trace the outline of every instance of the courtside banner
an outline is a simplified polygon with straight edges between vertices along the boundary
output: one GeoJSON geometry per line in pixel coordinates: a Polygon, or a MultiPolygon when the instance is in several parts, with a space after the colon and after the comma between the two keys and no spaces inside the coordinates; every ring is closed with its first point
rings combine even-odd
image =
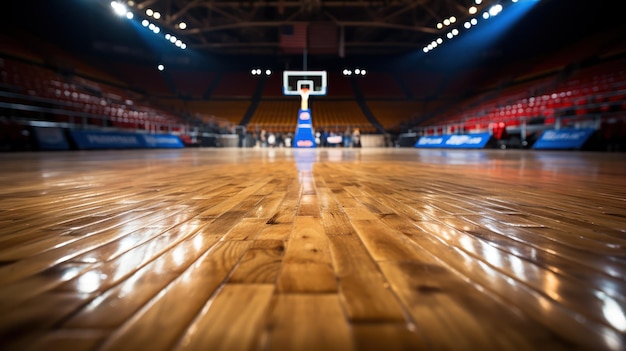
{"type": "Polygon", "coordinates": [[[144,140],[146,147],[151,148],[183,148],[184,145],[179,137],[174,135],[161,134],[153,135],[148,135],[144,134],[140,136],[142,136],[144,140]]]}
{"type": "Polygon", "coordinates": [[[34,132],[37,142],[39,149],[44,150],[69,150],[69,144],[67,140],[64,132],[62,128],[54,127],[33,127],[34,132]]]}
{"type": "Polygon", "coordinates": [[[594,132],[594,129],[562,129],[560,130],[545,130],[537,141],[533,144],[533,149],[581,149],[585,143],[594,132]]]}
{"type": "Polygon", "coordinates": [[[169,135],[153,135],[134,133],[111,132],[89,131],[74,130],[69,132],[78,149],[126,149],[149,148],[182,148],[183,144],[177,136],[169,135]]]}
{"type": "Polygon", "coordinates": [[[415,145],[418,148],[485,148],[491,137],[490,133],[480,133],[476,134],[458,134],[434,136],[423,136],[419,138],[415,145]]]}

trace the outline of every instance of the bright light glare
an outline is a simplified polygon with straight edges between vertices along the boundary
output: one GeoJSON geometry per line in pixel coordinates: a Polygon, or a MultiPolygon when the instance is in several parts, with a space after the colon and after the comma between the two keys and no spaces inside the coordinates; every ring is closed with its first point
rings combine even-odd
{"type": "Polygon", "coordinates": [[[187,48],[187,45],[184,43],[183,43],[180,48],[184,50],[185,49],[187,48]]]}
{"type": "Polygon", "coordinates": [[[482,16],[484,19],[488,19],[490,16],[489,12],[484,12],[482,16]]]}
{"type": "Polygon", "coordinates": [[[482,3],[482,0],[475,0],[475,2],[478,6],[479,5],[482,3]]]}
{"type": "Polygon", "coordinates": [[[272,71],[269,69],[268,68],[265,72],[265,73],[267,76],[271,75],[272,71]]]}
{"type": "Polygon", "coordinates": [[[151,17],[151,15],[152,17],[154,13],[153,10],[148,8],[146,11],[146,15],[151,17]]]}
{"type": "Polygon", "coordinates": [[[118,1],[112,1],[111,4],[111,6],[116,14],[120,16],[125,16],[127,12],[126,6],[122,4],[117,2],[118,1]]]}
{"type": "Polygon", "coordinates": [[[132,12],[128,12],[127,11],[126,16],[128,19],[132,19],[134,16],[132,12]]]}
{"type": "Polygon", "coordinates": [[[471,24],[473,25],[477,25],[478,22],[476,18],[472,18],[470,21],[471,24]]]}
{"type": "Polygon", "coordinates": [[[456,18],[455,16],[451,16],[449,20],[451,22],[449,23],[454,23],[456,22],[456,18]]]}
{"type": "Polygon", "coordinates": [[[472,15],[476,13],[477,12],[477,8],[474,6],[473,6],[469,8],[469,14],[473,14],[472,15]]]}
{"type": "Polygon", "coordinates": [[[465,22],[464,25],[465,28],[468,29],[472,26],[471,25],[469,22],[465,22]]]}
{"type": "Polygon", "coordinates": [[[436,40],[437,44],[442,44],[443,43],[443,39],[441,38],[437,38],[436,40]]]}
{"type": "Polygon", "coordinates": [[[184,22],[180,22],[179,24],[179,28],[182,30],[186,29],[187,28],[187,24],[184,22]]]}
{"type": "Polygon", "coordinates": [[[448,26],[450,25],[450,21],[449,19],[445,19],[443,22],[444,25],[448,26]]]}
{"type": "Polygon", "coordinates": [[[152,29],[154,33],[158,34],[160,32],[160,28],[157,26],[156,26],[152,29]]]}
{"type": "Polygon", "coordinates": [[[456,28],[452,30],[452,34],[455,36],[459,34],[458,28],[457,30],[456,28]]]}
{"type": "Polygon", "coordinates": [[[141,22],[144,27],[146,27],[150,24],[148,20],[145,19],[141,22]]]}
{"type": "Polygon", "coordinates": [[[171,43],[175,43],[177,40],[177,38],[176,37],[172,35],[169,39],[171,43]]]}
{"type": "Polygon", "coordinates": [[[161,14],[159,12],[154,12],[153,17],[158,20],[159,18],[160,20],[161,14]]]}
{"type": "Polygon", "coordinates": [[[489,9],[489,13],[491,16],[495,16],[499,14],[502,10],[502,5],[498,4],[496,4],[489,9]]]}
{"type": "Polygon", "coordinates": [[[363,76],[367,74],[365,73],[367,73],[365,69],[362,69],[361,71],[361,75],[363,75],[363,76]]]}
{"type": "Polygon", "coordinates": [[[165,68],[165,66],[161,64],[160,63],[157,67],[157,68],[159,71],[163,71],[165,68]]]}

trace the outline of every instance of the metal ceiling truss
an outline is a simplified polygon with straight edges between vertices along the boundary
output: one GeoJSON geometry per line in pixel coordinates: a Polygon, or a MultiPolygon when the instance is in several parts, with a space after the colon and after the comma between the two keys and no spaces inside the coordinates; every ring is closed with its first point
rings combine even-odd
{"type": "Polygon", "coordinates": [[[145,12],[149,9],[160,12],[162,17],[157,21],[159,25],[166,28],[177,36],[185,39],[189,48],[224,53],[256,53],[277,54],[281,52],[279,37],[279,26],[301,22],[325,22],[334,24],[343,33],[346,54],[355,53],[363,54],[388,53],[395,51],[405,51],[411,47],[420,48],[433,39],[439,31],[435,25],[453,14],[460,22],[469,17],[467,10],[474,2],[470,0],[350,0],[342,1],[298,0],[250,1],[238,0],[126,0],[128,7],[134,10],[137,15],[148,18],[145,12]],[[181,21],[187,23],[187,29],[183,30],[177,26],[181,21]]]}

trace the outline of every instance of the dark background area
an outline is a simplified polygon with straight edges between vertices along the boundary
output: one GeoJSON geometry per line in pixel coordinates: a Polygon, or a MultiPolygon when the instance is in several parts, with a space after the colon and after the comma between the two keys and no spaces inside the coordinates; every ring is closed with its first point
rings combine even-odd
{"type": "MultiPolygon", "coordinates": [[[[369,52],[360,54],[347,54],[343,59],[337,55],[307,55],[307,62],[311,68],[331,68],[349,65],[368,65],[369,69],[384,70],[394,69],[409,70],[433,66],[457,66],[496,65],[546,54],[567,48],[572,50],[572,45],[586,37],[602,31],[613,30],[626,32],[622,16],[615,6],[619,2],[599,2],[556,0],[529,1],[537,2],[530,11],[504,31],[500,28],[489,29],[492,23],[484,23],[472,30],[476,33],[465,33],[454,41],[469,41],[469,35],[490,41],[486,44],[469,46],[456,50],[443,46],[428,54],[422,52],[422,45],[402,48],[391,53],[385,48],[378,49],[374,46],[369,52]],[[496,40],[489,38],[489,33],[503,31],[496,40]]],[[[278,69],[302,66],[303,55],[269,54],[255,54],[242,49],[239,54],[223,53],[194,48],[190,41],[189,49],[182,51],[150,34],[123,18],[118,18],[113,14],[108,1],[82,0],[28,0],[24,1],[9,1],[2,13],[2,30],[8,33],[22,31],[59,45],[65,49],[83,56],[127,60],[150,63],[163,62],[172,65],[194,66],[219,65],[224,68],[246,68],[254,64],[261,64],[278,69]]],[[[426,43],[435,38],[433,34],[423,32],[421,40],[426,43]]],[[[386,41],[394,34],[386,33],[386,41]]]]}

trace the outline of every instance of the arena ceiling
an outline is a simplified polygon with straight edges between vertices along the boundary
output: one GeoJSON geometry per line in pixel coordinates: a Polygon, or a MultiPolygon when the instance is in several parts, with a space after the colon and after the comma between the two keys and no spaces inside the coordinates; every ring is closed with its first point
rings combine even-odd
{"type": "MultiPolygon", "coordinates": [[[[69,47],[103,53],[120,53],[135,57],[154,55],[156,38],[149,35],[139,23],[146,20],[159,26],[161,38],[166,32],[182,40],[190,51],[211,54],[236,55],[240,57],[263,55],[273,57],[297,52],[285,45],[284,37],[293,33],[285,30],[303,24],[308,26],[308,54],[336,57],[353,57],[361,55],[393,55],[421,51],[423,47],[453,28],[460,28],[464,22],[481,14],[495,4],[510,6],[513,0],[483,0],[478,6],[475,0],[270,0],[262,1],[240,0],[117,0],[135,15],[131,21],[113,15],[111,0],[12,0],[2,13],[4,32],[20,28],[36,33],[51,40],[59,40],[69,47]],[[455,16],[455,23],[441,30],[436,25],[455,16]],[[471,15],[467,10],[472,6],[477,6],[477,15],[471,15]],[[148,14],[152,11],[161,14],[158,19],[148,14]],[[186,28],[181,28],[180,22],[185,22],[186,28]]],[[[523,44],[535,50],[544,45],[558,46],[594,31],[599,16],[617,16],[618,10],[592,8],[589,2],[565,0],[519,0],[519,2],[533,2],[537,5],[515,32],[507,33],[514,47],[524,51],[523,44]]]]}

